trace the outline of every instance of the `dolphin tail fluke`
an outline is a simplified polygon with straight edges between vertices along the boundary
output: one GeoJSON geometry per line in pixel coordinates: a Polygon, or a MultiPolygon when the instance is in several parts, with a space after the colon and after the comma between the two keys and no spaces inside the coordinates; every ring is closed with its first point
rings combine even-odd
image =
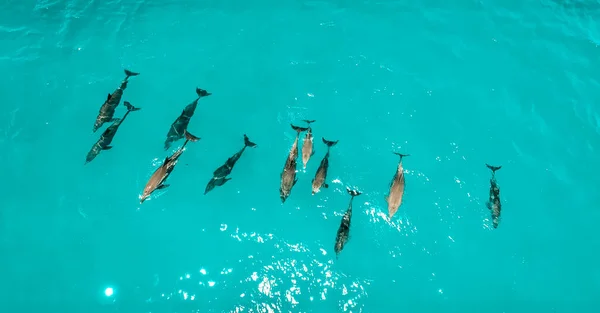
{"type": "Polygon", "coordinates": [[[128,111],[137,111],[141,109],[141,108],[134,107],[134,106],[129,103],[131,102],[125,101],[124,100],[124,104],[128,111]]]}
{"type": "Polygon", "coordinates": [[[486,167],[490,169],[493,172],[491,173],[495,173],[497,170],[501,169],[502,166],[493,166],[486,163],[486,167]]]}
{"type": "Polygon", "coordinates": [[[395,154],[399,156],[400,158],[400,160],[401,162],[403,158],[411,155],[409,154],[403,154],[396,152],[392,152],[395,154]]]}
{"type": "Polygon", "coordinates": [[[140,74],[140,73],[129,71],[131,70],[124,69],[124,70],[126,77],[126,81],[129,77],[133,76],[136,76],[140,74]]]}
{"type": "Polygon", "coordinates": [[[296,126],[292,124],[291,123],[291,127],[297,132],[298,132],[298,134],[302,132],[306,131],[309,129],[306,127],[302,127],[296,126]]]}
{"type": "Polygon", "coordinates": [[[250,141],[247,135],[245,133],[244,135],[244,142],[246,147],[255,147],[258,145],[250,141]]]}
{"type": "Polygon", "coordinates": [[[199,98],[206,97],[206,96],[210,96],[212,94],[206,90],[200,88],[196,88],[196,92],[199,98]]]}
{"type": "Polygon", "coordinates": [[[310,126],[310,124],[315,122],[317,120],[302,120],[305,122],[310,126]]]}
{"type": "Polygon", "coordinates": [[[351,189],[348,187],[346,188],[349,194],[353,197],[355,197],[362,194],[360,191],[351,189]]]}
{"type": "Polygon", "coordinates": [[[329,148],[335,146],[338,142],[338,140],[334,141],[329,141],[324,138],[322,138],[323,141],[329,148]]]}
{"type": "Polygon", "coordinates": [[[187,131],[187,130],[184,131],[186,139],[186,140],[190,141],[195,142],[199,140],[200,140],[200,138],[195,136],[187,131]]]}

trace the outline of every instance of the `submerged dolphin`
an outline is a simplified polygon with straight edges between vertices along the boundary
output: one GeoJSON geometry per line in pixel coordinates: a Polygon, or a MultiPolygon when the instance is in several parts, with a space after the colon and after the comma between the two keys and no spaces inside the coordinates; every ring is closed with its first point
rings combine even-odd
{"type": "Polygon", "coordinates": [[[144,202],[154,191],[168,187],[170,185],[164,183],[171,173],[177,163],[178,159],[183,152],[186,145],[190,140],[194,142],[199,140],[199,138],[184,130],[184,134],[186,138],[186,140],[182,146],[170,157],[166,157],[163,163],[152,175],[146,185],[140,198],[140,204],[144,202]]]}
{"type": "Polygon", "coordinates": [[[332,147],[338,143],[338,141],[329,141],[322,137],[323,142],[327,145],[327,152],[321,161],[314,178],[312,181],[312,194],[319,193],[321,186],[328,189],[328,184],[325,182],[326,180],[329,165],[329,161],[330,149],[332,147]]]}
{"type": "Polygon", "coordinates": [[[229,158],[227,159],[225,163],[213,172],[213,176],[207,185],[204,194],[206,194],[210,191],[217,186],[221,186],[231,179],[226,177],[230,174],[234,166],[241,156],[247,147],[256,147],[257,145],[249,140],[246,134],[244,134],[244,147],[239,151],[229,158]]]}
{"type": "Polygon", "coordinates": [[[199,99],[203,97],[209,96],[212,94],[204,90],[196,87],[196,92],[198,97],[191,103],[186,106],[182,112],[172,124],[166,138],[164,146],[164,150],[168,150],[172,144],[174,142],[183,138],[184,136],[184,132],[187,128],[191,118],[194,115],[199,99]]]}
{"type": "Polygon", "coordinates": [[[208,183],[205,189],[204,195],[205,195],[209,192],[216,187],[221,186],[222,186],[228,181],[232,179],[228,177],[215,177],[213,176],[208,183]]]}
{"type": "Polygon", "coordinates": [[[388,208],[389,218],[391,219],[398,209],[402,203],[403,193],[404,195],[405,182],[403,169],[402,162],[403,157],[410,156],[407,154],[402,154],[394,152],[394,154],[398,155],[400,158],[397,168],[397,170],[390,184],[390,188],[389,193],[385,198],[388,204],[388,208]]]}
{"type": "Polygon", "coordinates": [[[126,69],[124,71],[126,76],[119,87],[112,94],[108,94],[107,98],[101,107],[98,114],[93,128],[93,132],[95,132],[105,123],[114,121],[114,118],[113,118],[116,108],[119,104],[124,91],[126,89],[129,77],[139,75],[139,73],[132,72],[126,69]]]}
{"type": "Polygon", "coordinates": [[[292,188],[297,182],[296,175],[296,171],[298,152],[298,144],[300,133],[308,129],[291,124],[291,126],[297,133],[296,137],[293,144],[285,163],[283,170],[281,174],[281,181],[279,190],[280,192],[280,198],[283,204],[289,196],[292,188]]]}
{"type": "Polygon", "coordinates": [[[85,164],[90,162],[103,150],[108,150],[112,148],[111,143],[119,127],[124,121],[130,112],[140,110],[140,108],[136,108],[128,102],[124,100],[124,104],[127,108],[127,111],[124,115],[122,119],[116,119],[103,133],[97,142],[93,146],[87,155],[85,164]]]}
{"type": "Polygon", "coordinates": [[[306,168],[306,166],[310,158],[314,153],[313,148],[313,140],[312,129],[310,126],[311,123],[315,122],[315,120],[304,120],[308,125],[308,129],[302,145],[302,154],[303,168],[306,168]]]}
{"type": "Polygon", "coordinates": [[[354,197],[355,197],[361,194],[361,192],[354,190],[349,189],[347,186],[347,190],[351,197],[348,208],[343,216],[339,227],[337,232],[335,245],[334,248],[336,255],[336,260],[343,249],[349,239],[349,233],[351,224],[352,212],[352,204],[354,197]]]}
{"type": "Polygon", "coordinates": [[[486,163],[486,167],[492,171],[492,176],[490,180],[489,200],[486,204],[487,208],[491,211],[492,219],[494,228],[497,228],[499,224],[501,215],[500,189],[497,184],[495,176],[495,172],[501,168],[501,166],[492,166],[486,163]]]}

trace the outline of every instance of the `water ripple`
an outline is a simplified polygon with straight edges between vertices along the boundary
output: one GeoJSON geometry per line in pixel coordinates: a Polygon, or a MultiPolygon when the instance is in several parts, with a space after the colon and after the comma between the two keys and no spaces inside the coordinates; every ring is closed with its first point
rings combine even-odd
{"type": "MultiPolygon", "coordinates": [[[[304,244],[288,242],[271,234],[258,234],[254,232],[247,233],[236,228],[229,231],[231,238],[237,241],[253,242],[262,245],[260,255],[250,255],[239,260],[234,267],[212,269],[204,267],[198,270],[190,270],[182,274],[177,279],[181,284],[173,290],[159,290],[157,298],[151,298],[150,302],[173,301],[196,301],[205,288],[226,291],[226,303],[238,303],[226,310],[230,312],[274,312],[301,311],[310,303],[333,302],[343,311],[361,310],[360,299],[367,296],[370,283],[367,279],[349,276],[335,269],[334,261],[329,258],[324,248],[318,248],[316,253],[312,251],[304,244]],[[196,281],[195,287],[185,281],[196,281]],[[237,299],[232,296],[237,295],[237,299]]],[[[228,228],[222,224],[221,231],[226,232],[228,228]]]]}

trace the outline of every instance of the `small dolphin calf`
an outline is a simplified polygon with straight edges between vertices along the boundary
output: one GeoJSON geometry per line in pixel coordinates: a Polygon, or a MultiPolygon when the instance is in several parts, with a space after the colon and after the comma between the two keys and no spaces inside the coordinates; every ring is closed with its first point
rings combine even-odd
{"type": "Polygon", "coordinates": [[[312,129],[310,126],[311,123],[315,122],[315,120],[304,120],[308,125],[308,129],[302,145],[302,154],[303,168],[306,168],[307,163],[312,155],[314,154],[313,147],[313,140],[312,129]]]}
{"type": "Polygon", "coordinates": [[[247,147],[256,147],[257,145],[249,140],[246,134],[244,134],[244,147],[239,151],[229,158],[227,159],[225,163],[213,172],[213,176],[207,185],[204,194],[206,194],[210,191],[217,186],[221,186],[231,179],[226,177],[230,174],[234,166],[240,158],[243,153],[247,147]]]}
{"type": "Polygon", "coordinates": [[[196,92],[198,97],[191,103],[186,106],[182,112],[172,124],[168,133],[164,146],[164,150],[168,150],[172,144],[174,142],[183,138],[184,136],[184,132],[187,128],[191,118],[194,115],[199,99],[203,97],[209,96],[212,94],[204,90],[196,87],[196,92]]]}
{"type": "Polygon", "coordinates": [[[93,132],[95,132],[105,123],[114,121],[114,118],[113,118],[116,108],[119,104],[124,91],[126,89],[129,77],[139,75],[139,73],[132,72],[126,69],[124,70],[126,77],[122,82],[119,88],[116,89],[112,94],[108,94],[107,98],[103,104],[100,109],[93,128],[93,132]]]}
{"type": "Polygon", "coordinates": [[[337,231],[336,240],[334,248],[336,255],[336,260],[343,249],[349,239],[349,233],[351,224],[352,212],[352,204],[354,197],[355,197],[361,194],[361,192],[354,190],[349,189],[347,186],[347,190],[351,197],[349,205],[345,213],[342,218],[341,223],[337,231]]]}
{"type": "Polygon", "coordinates": [[[328,161],[330,153],[330,148],[337,144],[339,141],[329,141],[322,137],[323,142],[327,145],[327,153],[321,161],[314,178],[312,181],[312,195],[319,192],[321,187],[328,188],[328,184],[325,182],[327,175],[329,165],[329,161],[328,161]]]}
{"type": "Polygon", "coordinates": [[[492,176],[490,180],[489,200],[486,204],[487,208],[491,211],[492,219],[494,228],[497,228],[499,224],[501,216],[500,190],[497,184],[495,176],[495,172],[501,168],[501,166],[492,166],[486,163],[486,167],[492,171],[492,176]]]}
{"type": "Polygon", "coordinates": [[[296,175],[296,171],[298,152],[298,144],[300,133],[309,129],[292,125],[291,126],[297,133],[296,137],[293,144],[285,163],[283,170],[281,174],[280,193],[280,198],[283,204],[289,196],[292,188],[297,183],[296,175]]]}
{"type": "Polygon", "coordinates": [[[164,183],[171,173],[177,163],[178,159],[183,152],[186,145],[189,141],[195,142],[201,139],[184,130],[184,134],[186,138],[186,140],[182,146],[170,157],[166,157],[163,163],[152,175],[144,188],[143,193],[140,199],[140,204],[144,202],[154,191],[168,187],[170,185],[164,184],[164,183]]]}
{"type": "Polygon", "coordinates": [[[405,182],[403,169],[402,162],[403,157],[410,156],[407,154],[402,154],[394,152],[394,154],[398,155],[400,158],[397,168],[397,170],[390,184],[389,194],[384,198],[388,204],[388,208],[389,218],[391,219],[401,205],[405,187],[405,182]]]}
{"type": "Polygon", "coordinates": [[[110,145],[119,127],[124,121],[130,112],[140,110],[140,108],[137,108],[130,104],[129,102],[125,101],[124,104],[127,108],[127,112],[125,114],[122,119],[116,119],[103,133],[97,142],[93,146],[87,155],[85,164],[90,162],[103,150],[108,150],[112,148],[110,145]]]}

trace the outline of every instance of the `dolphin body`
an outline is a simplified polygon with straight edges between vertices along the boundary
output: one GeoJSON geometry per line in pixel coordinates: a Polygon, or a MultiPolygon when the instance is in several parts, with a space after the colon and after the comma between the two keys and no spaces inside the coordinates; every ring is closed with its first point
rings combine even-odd
{"type": "Polygon", "coordinates": [[[154,191],[168,187],[170,185],[164,183],[171,173],[177,163],[178,159],[183,152],[186,145],[189,141],[195,142],[201,139],[184,130],[184,134],[186,138],[186,140],[182,146],[170,157],[166,157],[163,163],[152,175],[146,185],[140,198],[140,204],[144,202],[154,191]]]}
{"type": "Polygon", "coordinates": [[[182,112],[176,119],[172,124],[166,138],[164,146],[164,150],[167,150],[171,147],[172,143],[183,138],[184,137],[184,133],[187,128],[190,121],[195,112],[199,99],[203,97],[209,96],[212,94],[204,90],[196,87],[196,92],[198,97],[191,103],[186,106],[182,112]]]}
{"type": "Polygon", "coordinates": [[[244,147],[232,156],[228,158],[224,164],[218,168],[213,172],[213,176],[206,186],[204,195],[206,194],[217,186],[221,186],[231,179],[231,178],[226,177],[231,173],[233,168],[247,147],[256,147],[257,145],[249,140],[246,134],[244,134],[244,147]]]}
{"type": "Polygon", "coordinates": [[[293,144],[285,163],[283,170],[281,174],[281,181],[279,190],[280,192],[280,198],[283,204],[289,196],[291,191],[293,187],[297,182],[296,175],[296,171],[298,152],[298,144],[300,133],[308,129],[291,124],[291,126],[297,133],[296,137],[293,144]]]}
{"type": "Polygon", "coordinates": [[[90,162],[99,155],[102,150],[108,150],[112,148],[111,143],[117,131],[120,126],[124,121],[130,112],[140,110],[140,108],[136,108],[128,102],[124,100],[124,104],[127,108],[127,111],[124,115],[122,119],[117,118],[103,133],[97,142],[93,145],[91,149],[87,155],[85,164],[90,162]]]}
{"type": "Polygon", "coordinates": [[[314,178],[312,181],[312,195],[319,192],[321,187],[328,188],[328,184],[325,182],[327,175],[329,165],[329,161],[330,149],[332,147],[338,143],[338,141],[329,141],[322,137],[323,142],[327,145],[327,152],[321,161],[314,178]]]}
{"type": "Polygon", "coordinates": [[[119,104],[123,94],[124,90],[126,89],[129,77],[138,75],[140,74],[125,69],[124,71],[126,76],[119,87],[111,94],[107,94],[109,95],[101,107],[98,114],[93,128],[93,132],[95,132],[105,123],[114,121],[114,114],[116,109],[119,104]]]}
{"type": "Polygon", "coordinates": [[[389,194],[384,198],[388,204],[388,210],[389,218],[391,219],[398,209],[402,203],[403,196],[405,187],[405,182],[403,169],[402,162],[403,157],[410,156],[407,154],[402,154],[393,152],[400,157],[396,172],[390,184],[389,194]]]}
{"type": "Polygon", "coordinates": [[[362,193],[356,190],[352,190],[347,187],[347,190],[351,197],[348,208],[343,216],[339,227],[337,231],[336,240],[334,248],[336,255],[336,260],[344,247],[347,243],[349,239],[349,233],[351,224],[352,212],[352,203],[354,198],[362,193]]]}
{"type": "Polygon", "coordinates": [[[490,184],[489,197],[488,201],[486,204],[487,208],[490,210],[492,218],[493,225],[494,229],[498,227],[501,217],[501,209],[500,194],[500,190],[497,184],[495,176],[495,172],[501,168],[501,166],[493,166],[486,163],[486,167],[492,171],[492,176],[490,180],[490,184]]]}
{"type": "Polygon", "coordinates": [[[312,155],[314,155],[313,144],[313,140],[312,129],[310,126],[311,123],[315,122],[315,120],[304,120],[308,125],[308,129],[302,145],[302,154],[303,168],[305,169],[308,162],[312,155]]]}

